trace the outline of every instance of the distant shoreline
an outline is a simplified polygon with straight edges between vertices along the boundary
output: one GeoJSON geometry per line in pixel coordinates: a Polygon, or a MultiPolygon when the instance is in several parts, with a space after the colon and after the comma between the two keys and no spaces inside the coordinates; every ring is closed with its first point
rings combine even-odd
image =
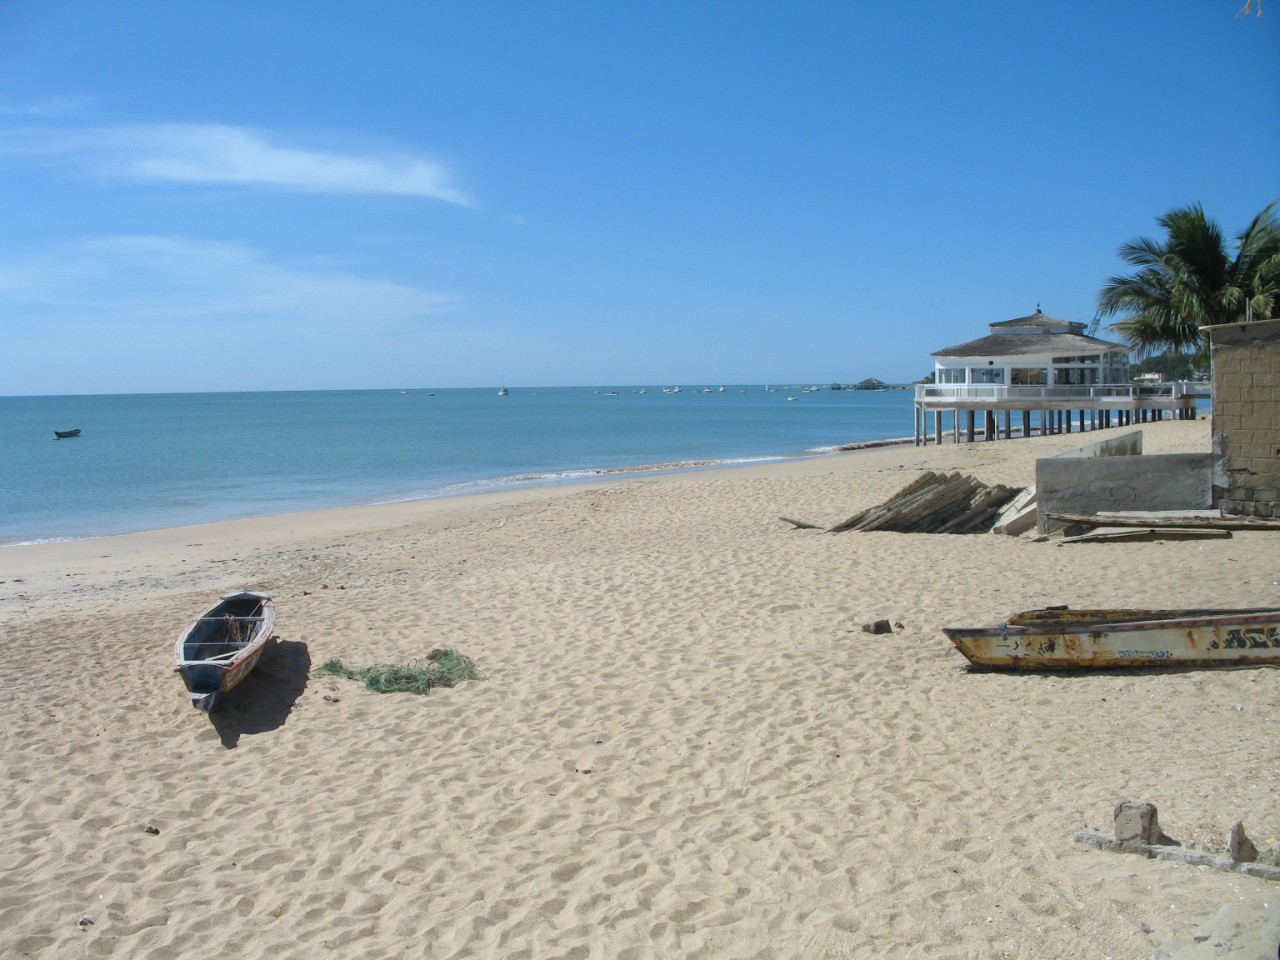
{"type": "Polygon", "coordinates": [[[685,474],[818,460],[842,453],[851,453],[913,443],[910,437],[857,442],[814,449],[803,454],[679,461],[531,474],[520,474],[458,485],[444,490],[415,496],[376,498],[355,502],[337,503],[275,513],[254,513],[223,517],[190,523],[181,523],[94,534],[0,541],[0,549],[80,542],[174,530],[201,528],[224,523],[244,523],[342,511],[416,504],[465,501],[518,493],[528,493],[600,483],[609,483],[654,476],[685,474]]]}
{"type": "Polygon", "coordinates": [[[791,392],[731,387],[726,392],[607,396],[585,389],[512,390],[505,399],[481,389],[412,393],[397,391],[325,391],[172,395],[0,402],[0,443],[15,452],[0,468],[11,508],[0,525],[0,545],[105,536],[134,531],[374,504],[465,496],[477,493],[710,469],[826,455],[889,442],[911,422],[909,393],[819,390],[789,402],[791,392]],[[84,428],[75,443],[53,443],[51,429],[84,428]]]}

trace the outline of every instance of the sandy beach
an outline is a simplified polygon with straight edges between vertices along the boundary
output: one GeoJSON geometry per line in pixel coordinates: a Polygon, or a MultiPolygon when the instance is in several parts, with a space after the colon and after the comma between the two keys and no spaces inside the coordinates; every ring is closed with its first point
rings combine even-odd
{"type": "MultiPolygon", "coordinates": [[[[1032,485],[1035,458],[1094,439],[1072,435],[934,448],[890,447],[800,461],[442,501],[419,502],[0,549],[0,619],[4,792],[0,804],[0,956],[160,958],[789,958],[794,957],[1149,958],[1161,943],[1184,940],[1225,904],[1274,910],[1280,885],[1239,875],[1087,849],[1071,837],[1083,825],[1108,829],[1118,799],[1155,801],[1165,831],[1180,842],[1220,848],[1237,819],[1260,845],[1280,838],[1280,670],[1268,668],[1054,674],[970,673],[939,627],[983,624],[1032,606],[1278,606],[1280,545],[1271,532],[1238,532],[1227,540],[1066,545],[990,535],[829,534],[791,528],[782,515],[830,525],[887,498],[924,469],[960,470],[987,482],[1032,485]],[[169,659],[183,625],[224,592],[244,586],[270,591],[277,603],[276,641],[221,713],[194,712],[169,659]],[[315,670],[334,656],[353,666],[419,660],[439,646],[470,656],[486,678],[422,696],[377,694],[315,670]],[[902,627],[874,637],[860,625],[884,617],[902,627]]],[[[1207,421],[1144,424],[1146,453],[1208,450],[1207,421]]]]}

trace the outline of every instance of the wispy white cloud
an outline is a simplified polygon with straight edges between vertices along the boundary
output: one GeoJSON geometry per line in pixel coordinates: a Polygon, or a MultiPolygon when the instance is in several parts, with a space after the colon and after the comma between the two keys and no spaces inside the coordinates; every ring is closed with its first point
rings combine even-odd
{"type": "Polygon", "coordinates": [[[0,266],[0,304],[11,317],[33,317],[51,325],[87,323],[140,329],[148,325],[201,324],[215,330],[265,324],[314,330],[411,324],[437,313],[456,297],[389,281],[336,272],[308,271],[270,262],[254,249],[240,245],[161,237],[111,237],[79,241],[50,252],[0,266]]]}
{"type": "Polygon", "coordinates": [[[109,126],[77,129],[13,129],[0,133],[0,152],[54,158],[97,176],[146,182],[257,186],[304,192],[350,194],[387,194],[426,197],[468,207],[472,200],[454,184],[452,174],[442,162],[422,155],[398,153],[358,154],[306,149],[277,142],[259,131],[229,125],[189,123],[175,124],[109,126]]]}
{"type": "Polygon", "coordinates": [[[17,394],[329,388],[409,384],[426,381],[429,368],[452,374],[467,363],[474,333],[443,316],[459,298],[407,284],[330,270],[274,262],[257,250],[239,245],[166,237],[133,236],[87,239],[20,260],[0,261],[0,339],[5,345],[7,391],[17,394]]]}
{"type": "Polygon", "coordinates": [[[53,97],[38,101],[23,103],[0,102],[0,116],[42,118],[66,117],[80,112],[92,103],[91,99],[83,97],[53,97]]]}

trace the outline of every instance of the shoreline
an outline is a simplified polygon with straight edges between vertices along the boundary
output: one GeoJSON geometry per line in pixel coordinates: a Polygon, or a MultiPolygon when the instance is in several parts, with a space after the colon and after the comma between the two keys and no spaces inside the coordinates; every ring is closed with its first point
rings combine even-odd
{"type": "MultiPolygon", "coordinates": [[[[614,487],[624,491],[636,484],[694,482],[719,478],[800,480],[804,478],[919,469],[951,461],[945,468],[962,470],[988,459],[1024,466],[1018,473],[994,473],[992,482],[1026,486],[1034,485],[1034,457],[1073,448],[1082,442],[1078,434],[990,442],[915,446],[907,439],[869,442],[810,456],[701,466],[688,469],[592,476],[556,484],[539,484],[444,496],[342,506],[70,539],[45,540],[0,545],[0,614],[9,591],[19,599],[30,591],[12,589],[27,580],[23,572],[36,572],[43,578],[55,578],[64,567],[83,568],[98,589],[142,557],[157,553],[164,564],[190,563],[211,573],[219,552],[255,551],[270,556],[272,549],[327,538],[343,538],[419,524],[445,524],[452,518],[479,518],[507,509],[536,509],[538,504],[614,487]]],[[[67,574],[54,587],[82,585],[81,573],[67,574]]],[[[1208,441],[1208,425],[1201,420],[1201,428],[1184,426],[1179,433],[1191,437],[1198,429],[1208,441]]],[[[228,582],[228,588],[245,584],[228,582]]]]}
{"type": "Polygon", "coordinates": [[[5,582],[12,585],[17,572],[35,570],[52,577],[63,566],[109,561],[100,573],[112,576],[137,557],[161,550],[168,560],[175,550],[249,549],[258,541],[293,544],[314,537],[355,535],[363,531],[477,515],[511,507],[521,508],[598,488],[721,474],[751,475],[755,471],[800,477],[811,472],[808,468],[845,457],[864,456],[909,443],[909,439],[867,442],[797,457],[775,457],[728,461],[700,461],[679,467],[668,464],[636,469],[604,470],[567,481],[504,486],[499,489],[312,509],[279,514],[235,518],[102,535],[0,544],[0,611],[3,607],[5,582]]]}
{"type": "Polygon", "coordinates": [[[858,405],[831,394],[806,410],[756,394],[708,400],[671,401],[636,396],[620,404],[571,388],[555,388],[542,395],[502,402],[483,391],[451,391],[450,396],[421,402],[387,391],[303,392],[251,417],[243,415],[244,395],[175,395],[175,403],[147,403],[144,398],[124,398],[108,409],[85,412],[72,403],[53,404],[43,413],[17,409],[3,434],[17,445],[14,459],[3,472],[14,493],[14,511],[0,526],[0,543],[11,544],[111,535],[164,527],[419,499],[432,499],[534,485],[554,485],[592,479],[822,455],[851,441],[878,440],[901,431],[911,412],[879,403],[858,405]],[[210,448],[233,448],[261,444],[262,467],[229,472],[225,456],[212,461],[207,479],[189,476],[210,448]],[[45,422],[74,423],[87,428],[74,447],[34,439],[45,422]],[[101,471],[101,488],[94,489],[92,478],[101,471]],[[330,440],[326,432],[330,423],[338,424],[330,440]]]}
{"type": "Polygon", "coordinates": [[[491,495],[499,496],[512,492],[571,487],[600,482],[615,482],[661,475],[674,475],[757,465],[818,459],[836,454],[912,443],[911,437],[850,443],[814,449],[797,455],[767,455],[722,459],[699,459],[612,467],[572,469],[545,473],[518,474],[468,482],[413,496],[378,498],[355,502],[346,502],[279,513],[252,514],[224,517],[192,523],[181,523],[157,527],[144,527],[116,532],[18,540],[0,541],[0,553],[9,548],[93,540],[174,529],[205,527],[214,524],[276,519],[295,515],[423,502],[446,501],[491,495]]]}

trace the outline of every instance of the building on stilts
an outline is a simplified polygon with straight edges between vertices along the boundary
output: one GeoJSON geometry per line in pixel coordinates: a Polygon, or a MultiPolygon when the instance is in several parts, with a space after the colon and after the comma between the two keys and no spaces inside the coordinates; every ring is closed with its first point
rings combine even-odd
{"type": "Polygon", "coordinates": [[[1187,420],[1195,418],[1195,397],[1205,392],[1186,382],[1139,384],[1130,379],[1128,346],[1095,338],[1084,323],[1056,319],[1043,314],[1038,306],[1033,315],[990,324],[988,336],[933,352],[935,382],[916,385],[914,438],[917,445],[942,441],[948,413],[955,442],[1057,433],[1079,431],[1125,425],[1170,417],[1187,420]]]}

